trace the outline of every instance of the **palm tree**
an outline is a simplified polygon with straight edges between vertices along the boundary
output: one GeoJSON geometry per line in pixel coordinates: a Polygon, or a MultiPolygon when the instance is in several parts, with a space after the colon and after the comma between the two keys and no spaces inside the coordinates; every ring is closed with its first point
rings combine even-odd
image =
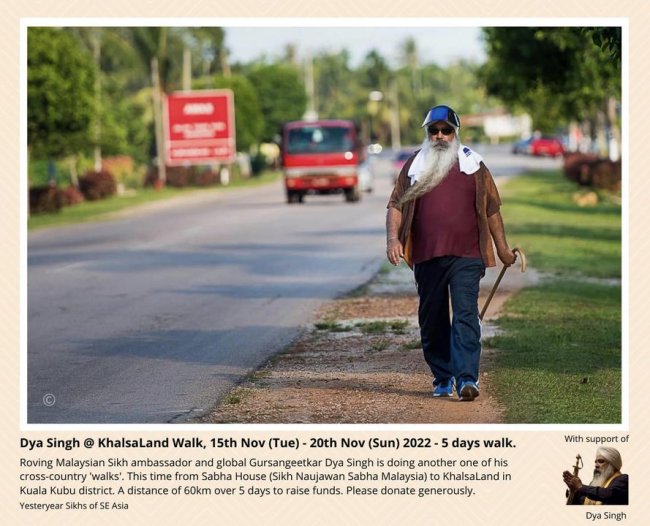
{"type": "Polygon", "coordinates": [[[417,44],[414,38],[410,37],[403,42],[401,47],[404,64],[409,70],[411,74],[411,88],[413,93],[416,94],[420,92],[421,86],[421,77],[418,53],[417,44]]]}

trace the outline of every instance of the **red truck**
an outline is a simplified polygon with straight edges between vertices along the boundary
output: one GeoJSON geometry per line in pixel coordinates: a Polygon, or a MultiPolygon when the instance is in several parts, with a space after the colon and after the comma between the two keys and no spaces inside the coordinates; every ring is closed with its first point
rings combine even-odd
{"type": "Polygon", "coordinates": [[[343,193],[347,202],[356,202],[360,200],[361,194],[359,187],[358,167],[363,158],[361,143],[358,138],[357,127],[353,121],[345,120],[316,120],[312,121],[295,121],[286,123],[282,128],[281,147],[281,154],[287,201],[289,203],[302,203],[306,194],[326,194],[343,193]]]}

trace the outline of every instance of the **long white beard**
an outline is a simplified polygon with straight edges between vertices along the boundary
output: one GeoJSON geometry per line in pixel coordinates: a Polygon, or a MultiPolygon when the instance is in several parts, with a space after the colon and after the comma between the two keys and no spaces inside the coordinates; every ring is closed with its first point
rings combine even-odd
{"type": "Polygon", "coordinates": [[[422,151],[425,156],[424,167],[416,183],[407,190],[400,201],[402,204],[415,199],[427,193],[441,183],[449,173],[451,169],[458,160],[458,137],[454,135],[454,139],[450,142],[442,140],[431,140],[427,137],[422,144],[422,151]]]}
{"type": "Polygon", "coordinates": [[[605,483],[615,472],[615,468],[609,463],[603,470],[599,472],[596,470],[594,470],[594,477],[589,485],[594,486],[602,487],[605,483]]]}

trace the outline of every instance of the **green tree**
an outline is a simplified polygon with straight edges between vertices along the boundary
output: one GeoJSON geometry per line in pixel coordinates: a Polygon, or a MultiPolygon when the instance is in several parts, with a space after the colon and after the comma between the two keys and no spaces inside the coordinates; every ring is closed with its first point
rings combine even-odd
{"type": "MultiPolygon", "coordinates": [[[[218,70],[216,58],[223,46],[223,30],[218,27],[208,28],[124,27],[124,28],[101,28],[101,57],[99,70],[102,78],[102,86],[100,114],[101,120],[101,147],[107,154],[128,153],[141,162],[148,161],[151,155],[154,132],[154,120],[152,112],[146,107],[152,105],[152,60],[157,58],[159,66],[159,82],[163,93],[181,88],[183,52],[185,48],[190,51],[192,76],[197,77],[218,70]],[[148,94],[149,100],[141,96],[143,91],[148,94]]],[[[97,28],[79,28],[75,31],[90,50],[93,46],[92,36],[96,34],[97,28]]]]}
{"type": "Polygon", "coordinates": [[[399,116],[403,144],[419,144],[423,139],[424,135],[420,125],[430,107],[440,104],[452,104],[448,99],[448,84],[445,80],[445,70],[436,64],[421,64],[418,76],[421,80],[420,88],[413,90],[412,72],[408,64],[403,65],[396,73],[400,107],[399,116]]]}
{"type": "Polygon", "coordinates": [[[619,62],[619,68],[620,64],[622,49],[622,31],[620,27],[591,27],[589,28],[583,28],[583,32],[591,37],[595,45],[605,52],[609,54],[611,58],[619,62]]]}
{"type": "Polygon", "coordinates": [[[344,50],[336,54],[322,53],[314,58],[314,74],[316,86],[316,106],[319,116],[323,118],[355,118],[357,107],[351,95],[356,88],[355,77],[349,65],[349,53],[344,50]]]}
{"type": "Polygon", "coordinates": [[[359,72],[361,85],[370,90],[377,90],[382,91],[386,90],[391,76],[391,70],[386,60],[377,50],[373,49],[366,56],[359,69],[359,72]]]}
{"type": "Polygon", "coordinates": [[[404,66],[410,74],[410,86],[412,94],[420,91],[422,84],[420,69],[420,64],[417,47],[417,44],[414,38],[410,37],[401,44],[401,49],[402,59],[404,66]]]}
{"type": "Polygon", "coordinates": [[[144,111],[140,104],[135,103],[131,88],[131,79],[137,76],[141,68],[133,49],[121,28],[76,27],[65,29],[76,37],[81,44],[93,57],[95,66],[94,115],[92,142],[95,147],[95,169],[99,169],[102,155],[112,155],[125,154],[133,156],[141,162],[146,162],[147,147],[150,141],[150,137],[143,137],[143,131],[149,136],[150,123],[143,121],[144,111]]]}
{"type": "Polygon", "coordinates": [[[523,28],[485,28],[484,33],[489,59],[480,72],[489,93],[494,94],[513,107],[524,109],[530,113],[536,127],[543,131],[556,131],[556,127],[567,125],[571,120],[584,121],[594,121],[596,115],[602,115],[609,128],[618,128],[611,110],[611,100],[620,100],[621,79],[620,62],[614,60],[580,28],[574,27],[527,27],[523,28]]]}
{"type": "Polygon", "coordinates": [[[182,34],[182,40],[185,46],[191,53],[192,71],[193,77],[197,78],[210,75],[214,75],[218,72],[225,73],[222,69],[223,65],[221,58],[225,51],[224,46],[224,30],[220,27],[195,27],[187,28],[182,34]]]}
{"type": "Polygon", "coordinates": [[[93,120],[94,100],[94,64],[91,56],[79,46],[74,37],[60,29],[41,27],[34,27],[28,29],[28,97],[27,120],[28,142],[31,154],[37,158],[59,158],[85,150],[90,146],[90,126],[93,120]]]}
{"type": "Polygon", "coordinates": [[[304,84],[299,72],[295,67],[279,64],[256,64],[247,75],[257,92],[261,111],[259,118],[263,120],[264,124],[262,135],[262,141],[271,142],[284,121],[300,119],[305,112],[307,100],[304,84]]]}
{"type": "Polygon", "coordinates": [[[218,74],[217,76],[198,79],[193,83],[193,89],[232,89],[234,96],[235,121],[237,150],[242,151],[249,150],[253,146],[261,142],[264,129],[264,121],[257,93],[251,81],[242,75],[232,75],[228,78],[218,74]]]}
{"type": "Polygon", "coordinates": [[[151,89],[145,89],[136,93],[125,92],[109,84],[103,92],[101,146],[105,155],[127,155],[131,156],[140,163],[148,163],[150,159],[149,150],[153,136],[153,119],[151,113],[151,89]],[[142,97],[142,93],[146,93],[146,97],[142,97]]]}
{"type": "Polygon", "coordinates": [[[364,108],[367,116],[368,134],[370,140],[385,144],[387,143],[390,130],[390,118],[387,97],[390,84],[393,77],[393,73],[387,61],[376,49],[372,49],[366,56],[358,69],[357,73],[361,90],[359,92],[360,99],[356,102],[360,108],[364,108]]]}
{"type": "Polygon", "coordinates": [[[126,33],[133,45],[134,50],[142,64],[146,84],[150,83],[152,71],[152,59],[158,60],[160,86],[163,93],[173,88],[173,83],[176,79],[176,86],[180,86],[180,76],[182,56],[182,43],[177,41],[170,43],[170,35],[177,36],[178,32],[174,28],[162,27],[137,27],[128,29],[126,33]],[[170,53],[170,47],[174,49],[175,53],[170,53]]]}

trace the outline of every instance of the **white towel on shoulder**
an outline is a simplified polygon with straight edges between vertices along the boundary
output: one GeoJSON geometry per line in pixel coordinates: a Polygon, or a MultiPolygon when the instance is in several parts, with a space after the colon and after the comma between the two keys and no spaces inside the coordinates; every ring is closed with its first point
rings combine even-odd
{"type": "MultiPolygon", "coordinates": [[[[467,146],[460,144],[458,152],[459,164],[460,169],[463,173],[472,174],[478,170],[483,159],[480,155],[467,146]]],[[[413,185],[418,179],[425,165],[425,159],[426,155],[423,150],[420,150],[409,168],[408,175],[411,180],[411,185],[413,185]]]]}

